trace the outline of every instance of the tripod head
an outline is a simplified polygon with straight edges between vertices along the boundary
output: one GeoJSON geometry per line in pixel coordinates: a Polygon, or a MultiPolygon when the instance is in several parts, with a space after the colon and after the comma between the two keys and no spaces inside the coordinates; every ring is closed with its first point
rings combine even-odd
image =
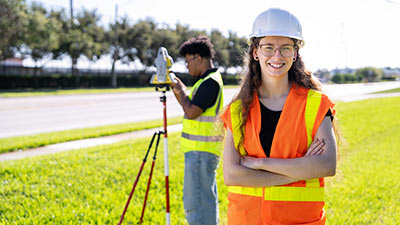
{"type": "Polygon", "coordinates": [[[174,82],[175,74],[169,69],[171,68],[173,63],[174,63],[172,57],[168,55],[168,52],[166,48],[162,47],[161,46],[158,50],[157,57],[155,60],[155,65],[157,70],[156,74],[153,75],[150,81],[150,85],[152,85],[156,87],[156,91],[166,91],[170,90],[170,84],[174,82]]]}

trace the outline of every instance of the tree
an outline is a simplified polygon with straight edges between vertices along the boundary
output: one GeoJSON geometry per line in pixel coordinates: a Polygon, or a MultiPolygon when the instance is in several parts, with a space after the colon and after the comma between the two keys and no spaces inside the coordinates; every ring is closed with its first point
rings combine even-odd
{"type": "Polygon", "coordinates": [[[347,74],[342,74],[342,79],[343,79],[345,83],[352,83],[356,81],[357,79],[355,75],[346,73],[347,74]]]}
{"type": "Polygon", "coordinates": [[[153,63],[152,57],[153,58],[152,52],[150,48],[151,47],[153,34],[155,32],[156,28],[156,24],[153,20],[149,19],[145,19],[147,20],[142,20],[137,23],[133,26],[132,41],[133,42],[132,47],[136,49],[136,55],[143,65],[147,66],[151,66],[153,63]]]}
{"type": "Polygon", "coordinates": [[[50,59],[53,51],[59,47],[59,39],[61,31],[61,23],[53,17],[49,17],[45,8],[40,5],[33,4],[28,11],[28,20],[27,29],[30,31],[25,34],[24,41],[24,49],[20,49],[22,54],[31,56],[35,63],[35,67],[42,67],[37,64],[46,57],[50,59]]]}
{"type": "Polygon", "coordinates": [[[25,3],[21,0],[0,0],[0,61],[10,57],[13,57],[19,48],[22,43],[24,34],[26,33],[27,16],[25,3]]]}
{"type": "Polygon", "coordinates": [[[39,62],[49,60],[52,58],[52,52],[59,47],[59,37],[61,29],[61,23],[54,18],[47,17],[47,10],[40,5],[33,3],[29,8],[27,12],[27,24],[26,29],[30,32],[26,32],[23,38],[23,43],[20,49],[20,53],[24,56],[30,56],[35,63],[34,76],[34,86],[38,88],[37,70],[45,65],[46,61],[39,66],[39,62]]]}
{"type": "Polygon", "coordinates": [[[72,21],[66,15],[64,8],[60,11],[52,13],[52,16],[56,18],[61,22],[63,35],[60,38],[60,47],[53,52],[55,58],[62,57],[63,55],[67,55],[72,59],[71,68],[72,76],[76,76],[76,86],[80,86],[80,76],[77,67],[78,60],[82,55],[87,57],[90,60],[96,60],[106,53],[107,47],[104,41],[105,39],[105,33],[103,28],[98,25],[101,18],[97,13],[96,10],[90,11],[84,10],[77,14],[77,18],[72,21]]]}
{"type": "Polygon", "coordinates": [[[227,66],[230,67],[242,66],[243,64],[243,56],[246,52],[248,46],[247,41],[247,39],[243,37],[242,38],[238,37],[236,33],[230,31],[228,35],[228,46],[229,58],[229,62],[227,66]]]}
{"type": "Polygon", "coordinates": [[[355,73],[356,75],[356,77],[363,79],[361,80],[366,80],[367,82],[371,82],[378,81],[382,78],[383,74],[383,70],[372,67],[365,67],[363,68],[357,69],[355,73]]]}
{"type": "Polygon", "coordinates": [[[224,68],[228,67],[229,63],[229,49],[228,51],[229,42],[222,34],[221,32],[215,29],[214,28],[211,32],[210,37],[212,44],[213,42],[215,52],[216,52],[215,56],[214,61],[217,67],[224,67],[224,68]]]}
{"type": "Polygon", "coordinates": [[[78,23],[76,29],[81,30],[83,34],[87,35],[83,46],[82,47],[82,54],[90,60],[95,61],[101,58],[108,50],[110,45],[106,40],[106,33],[104,28],[99,25],[101,17],[96,10],[88,11],[84,10],[77,16],[78,23]]]}
{"type": "Polygon", "coordinates": [[[134,32],[133,30],[133,26],[131,26],[127,17],[123,17],[119,23],[118,20],[115,24],[110,24],[110,29],[107,33],[107,39],[110,44],[109,52],[112,56],[111,79],[111,86],[116,89],[117,85],[117,75],[115,72],[115,65],[117,61],[121,60],[122,63],[127,64],[130,62],[135,60],[137,50],[133,47],[132,36],[134,32]]]}
{"type": "MultiPolygon", "coordinates": [[[[178,52],[179,50],[179,48],[183,43],[191,38],[201,35],[207,35],[206,31],[202,30],[196,30],[190,29],[189,25],[182,25],[178,23],[177,23],[175,28],[175,32],[178,37],[177,50],[178,52]]],[[[177,57],[177,58],[182,56],[179,55],[175,56],[177,57]]]]}
{"type": "Polygon", "coordinates": [[[332,77],[331,81],[332,79],[332,82],[337,83],[339,84],[345,82],[343,80],[343,76],[342,78],[341,74],[336,74],[332,77]]]}
{"type": "Polygon", "coordinates": [[[156,30],[153,36],[152,41],[151,48],[150,46],[152,58],[150,59],[153,63],[150,65],[154,65],[154,61],[157,56],[157,52],[160,47],[165,47],[168,51],[168,52],[171,57],[176,59],[179,55],[179,40],[180,38],[176,32],[167,26],[164,27],[166,28],[156,29],[156,30]]]}

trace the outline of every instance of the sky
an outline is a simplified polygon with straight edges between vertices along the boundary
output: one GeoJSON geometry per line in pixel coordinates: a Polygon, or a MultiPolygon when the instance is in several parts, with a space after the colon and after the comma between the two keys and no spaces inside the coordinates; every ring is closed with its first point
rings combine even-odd
{"type": "MultiPolygon", "coordinates": [[[[193,29],[199,29],[209,31],[216,29],[220,30],[226,37],[229,31],[235,32],[241,37],[249,37],[254,19],[262,12],[271,7],[276,7],[288,10],[297,17],[302,25],[305,45],[300,51],[307,68],[314,72],[318,69],[351,68],[358,68],[368,66],[381,67],[400,67],[400,0],[278,0],[248,0],[244,1],[220,0],[187,1],[179,0],[118,0],[110,1],[88,0],[73,0],[73,7],[75,11],[82,9],[95,9],[102,17],[102,23],[107,24],[125,15],[129,17],[133,22],[150,17],[158,24],[166,24],[173,28],[178,23],[186,25],[193,29]],[[116,4],[119,8],[116,14],[116,4]]],[[[41,3],[47,8],[52,8],[56,9],[62,7],[69,11],[70,0],[35,0],[41,3]]],[[[80,59],[79,67],[92,67],[110,68],[111,64],[105,56],[99,63],[89,64],[80,59]]]]}

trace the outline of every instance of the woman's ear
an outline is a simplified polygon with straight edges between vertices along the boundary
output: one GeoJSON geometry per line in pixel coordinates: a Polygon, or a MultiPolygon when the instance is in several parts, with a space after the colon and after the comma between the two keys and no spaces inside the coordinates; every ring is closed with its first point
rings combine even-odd
{"type": "Polygon", "coordinates": [[[293,57],[293,62],[295,62],[296,61],[298,52],[296,50],[293,57]]]}
{"type": "Polygon", "coordinates": [[[256,49],[253,49],[253,59],[256,61],[260,60],[259,59],[257,54],[256,49]]]}

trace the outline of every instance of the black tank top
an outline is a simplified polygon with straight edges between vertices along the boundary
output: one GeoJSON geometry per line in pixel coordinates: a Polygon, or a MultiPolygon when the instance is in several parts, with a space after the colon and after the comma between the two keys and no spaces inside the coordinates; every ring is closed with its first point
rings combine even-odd
{"type": "MultiPolygon", "coordinates": [[[[282,111],[275,111],[271,110],[266,107],[260,102],[259,101],[261,113],[261,130],[259,136],[262,147],[267,157],[270,157],[270,151],[275,131],[282,111]]],[[[333,120],[332,112],[329,109],[326,115],[326,116],[330,116],[331,120],[333,120]]]]}

